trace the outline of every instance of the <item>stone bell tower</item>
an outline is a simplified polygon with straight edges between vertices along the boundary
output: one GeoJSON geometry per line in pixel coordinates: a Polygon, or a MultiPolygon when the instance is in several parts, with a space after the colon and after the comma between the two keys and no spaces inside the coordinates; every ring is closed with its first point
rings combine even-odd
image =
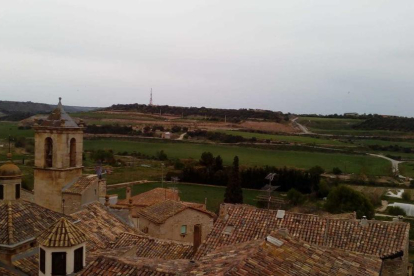
{"type": "Polygon", "coordinates": [[[45,120],[37,120],[34,126],[35,134],[35,155],[34,178],[34,193],[35,203],[39,205],[57,212],[62,212],[62,188],[66,185],[74,181],[82,175],[83,129],[83,124],[79,125],[65,112],[61,102],[61,98],[59,98],[59,102],[57,106],[45,120]]]}

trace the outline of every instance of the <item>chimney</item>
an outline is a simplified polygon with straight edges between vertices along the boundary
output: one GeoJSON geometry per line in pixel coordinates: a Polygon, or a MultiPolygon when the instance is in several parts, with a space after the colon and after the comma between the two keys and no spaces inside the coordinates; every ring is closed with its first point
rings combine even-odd
{"type": "Polygon", "coordinates": [[[219,214],[219,218],[221,219],[225,219],[225,218],[227,214],[227,207],[225,203],[222,203],[220,206],[219,214]]]}
{"type": "Polygon", "coordinates": [[[366,217],[367,216],[363,216],[360,222],[360,225],[364,227],[368,225],[368,221],[366,217]]]}
{"type": "Polygon", "coordinates": [[[202,228],[200,224],[196,224],[198,225],[194,225],[194,229],[193,238],[194,239],[193,244],[193,249],[194,255],[201,244],[202,240],[202,228]]]}
{"type": "Polygon", "coordinates": [[[126,199],[129,203],[129,201],[131,197],[131,187],[129,186],[127,187],[126,188],[126,199]]]}

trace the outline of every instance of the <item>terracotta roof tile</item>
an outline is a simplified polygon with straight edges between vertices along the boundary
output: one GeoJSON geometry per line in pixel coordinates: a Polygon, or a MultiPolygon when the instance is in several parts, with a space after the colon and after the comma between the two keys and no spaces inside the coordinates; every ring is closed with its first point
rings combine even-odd
{"type": "Polygon", "coordinates": [[[18,276],[18,274],[17,274],[6,269],[7,268],[0,267],[0,275],[5,276],[18,276]]]}
{"type": "Polygon", "coordinates": [[[39,269],[38,262],[39,264],[38,254],[34,254],[28,257],[13,261],[13,266],[17,269],[23,272],[28,275],[35,276],[39,275],[39,269]]]}
{"type": "Polygon", "coordinates": [[[317,245],[343,249],[381,257],[385,257],[403,251],[408,240],[409,224],[401,222],[393,222],[367,221],[367,226],[362,226],[359,220],[335,219],[313,215],[309,215],[286,212],[283,218],[277,218],[277,211],[273,210],[261,209],[245,205],[237,205],[225,204],[220,207],[227,209],[227,215],[223,216],[216,221],[212,230],[200,247],[194,258],[199,258],[220,247],[258,239],[262,239],[272,231],[281,228],[286,228],[292,236],[317,245]]]}
{"type": "Polygon", "coordinates": [[[64,193],[78,194],[82,194],[91,184],[98,181],[98,177],[95,175],[86,175],[88,176],[83,176],[79,177],[76,181],[67,187],[66,187],[61,191],[64,193]]]}
{"type": "Polygon", "coordinates": [[[117,241],[112,248],[114,249],[126,247],[134,247],[133,251],[135,252],[135,256],[139,257],[152,258],[156,258],[169,260],[174,259],[191,259],[194,253],[192,244],[184,243],[173,241],[159,239],[141,235],[137,235],[128,233],[122,233],[117,241]]]}
{"type": "MultiPolygon", "coordinates": [[[[170,189],[158,188],[156,188],[151,190],[131,197],[133,206],[146,207],[150,206],[168,199],[177,201],[179,198],[177,191],[174,191],[170,189]]],[[[129,201],[126,199],[119,200],[117,204],[122,205],[129,205],[129,201]]]]}
{"type": "Polygon", "coordinates": [[[27,201],[21,200],[14,200],[16,201],[0,202],[0,244],[10,245],[28,240],[33,239],[40,233],[45,230],[57,220],[65,215],[48,209],[27,201]]]}
{"type": "Polygon", "coordinates": [[[137,211],[138,216],[143,217],[155,223],[161,224],[165,222],[169,218],[187,209],[192,209],[197,211],[202,212],[214,218],[215,214],[206,210],[193,207],[192,205],[187,204],[183,204],[182,202],[170,200],[166,200],[168,201],[163,201],[143,209],[137,211]]]}
{"type": "Polygon", "coordinates": [[[256,240],[231,246],[224,247],[200,259],[193,268],[190,268],[189,274],[194,275],[278,275],[282,276],[293,275],[297,276],[318,275],[347,275],[370,276],[380,275],[382,261],[378,258],[336,249],[330,249],[311,244],[294,238],[289,235],[276,233],[273,233],[267,237],[267,241],[260,240],[256,240]]]}
{"type": "Polygon", "coordinates": [[[93,251],[97,249],[102,249],[110,247],[112,243],[114,243],[120,234],[126,232],[134,234],[141,234],[141,232],[125,224],[118,218],[109,212],[105,206],[100,203],[96,202],[85,206],[85,208],[78,212],[71,214],[72,219],[80,221],[74,224],[81,229],[88,237],[87,244],[87,249],[93,251]]]}
{"type": "Polygon", "coordinates": [[[87,236],[76,226],[70,222],[65,218],[61,218],[53,225],[48,229],[43,232],[38,238],[38,243],[46,247],[72,247],[83,243],[87,241],[87,236]]]}
{"type": "Polygon", "coordinates": [[[151,260],[137,259],[119,258],[108,256],[100,256],[86,267],[79,275],[84,276],[98,276],[102,275],[109,276],[121,275],[136,276],[166,276],[177,275],[174,271],[173,266],[169,267],[163,266],[165,267],[159,266],[159,260],[151,260]]]}

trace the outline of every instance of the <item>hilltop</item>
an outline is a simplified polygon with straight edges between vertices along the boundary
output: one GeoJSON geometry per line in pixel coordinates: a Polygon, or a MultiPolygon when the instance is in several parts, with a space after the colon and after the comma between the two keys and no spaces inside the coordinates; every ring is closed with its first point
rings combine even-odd
{"type": "MultiPolygon", "coordinates": [[[[55,105],[48,104],[42,103],[36,103],[29,101],[25,102],[9,101],[0,101],[0,120],[19,121],[27,118],[37,114],[45,114],[50,112],[57,106],[55,105]]],[[[65,106],[65,110],[68,112],[82,112],[96,110],[96,107],[91,107],[69,106],[65,106]]]]}

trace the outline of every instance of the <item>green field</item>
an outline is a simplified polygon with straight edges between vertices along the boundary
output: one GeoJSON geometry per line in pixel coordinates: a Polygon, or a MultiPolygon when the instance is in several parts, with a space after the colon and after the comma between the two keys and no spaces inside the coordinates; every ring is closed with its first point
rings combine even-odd
{"type": "MultiPolygon", "coordinates": [[[[217,186],[198,185],[190,184],[177,183],[173,184],[169,183],[170,184],[164,183],[164,187],[174,187],[178,188],[181,201],[187,201],[191,202],[204,203],[207,197],[207,209],[213,212],[217,212],[221,203],[223,202],[224,197],[225,187],[217,186]]],[[[135,185],[132,190],[132,194],[135,195],[162,186],[161,183],[147,183],[145,184],[135,185]]],[[[243,189],[244,203],[256,206],[256,201],[254,200],[261,192],[257,190],[249,190],[243,189]]],[[[120,199],[125,198],[125,188],[107,191],[110,194],[118,194],[120,199]]]]}
{"type": "Polygon", "coordinates": [[[407,177],[414,178],[414,162],[407,162],[399,164],[399,166],[400,174],[407,177]]]}
{"type": "Polygon", "coordinates": [[[310,144],[321,145],[349,146],[350,145],[337,140],[322,138],[311,137],[307,136],[279,135],[268,134],[256,133],[242,131],[220,130],[216,131],[219,132],[232,135],[236,135],[241,136],[248,139],[254,137],[258,139],[268,139],[274,141],[282,141],[292,143],[310,144]]]}
{"type": "Polygon", "coordinates": [[[364,121],[360,119],[351,119],[331,118],[309,117],[300,117],[297,122],[307,127],[311,131],[315,133],[325,134],[340,135],[370,136],[405,136],[409,133],[398,131],[374,130],[363,130],[355,129],[352,127],[364,121]]]}
{"type": "Polygon", "coordinates": [[[210,152],[216,155],[221,155],[226,165],[230,165],[235,155],[239,156],[241,165],[258,165],[256,166],[270,165],[280,167],[284,166],[308,169],[316,165],[323,167],[326,171],[331,171],[333,167],[338,167],[343,171],[349,173],[360,173],[362,169],[369,175],[388,175],[390,168],[390,162],[382,159],[363,155],[354,155],[312,152],[271,150],[234,146],[207,144],[186,143],[137,141],[101,139],[102,140],[85,140],[85,150],[112,149],[115,153],[125,151],[130,152],[135,151],[150,155],[155,155],[157,151],[164,150],[170,159],[176,158],[183,159],[191,158],[198,160],[203,152],[210,152]]]}
{"type": "Polygon", "coordinates": [[[397,145],[401,147],[409,147],[414,148],[414,141],[410,139],[411,140],[397,141],[388,141],[376,139],[359,139],[354,141],[355,144],[363,145],[367,145],[367,146],[371,145],[390,146],[397,145]]]}
{"type": "Polygon", "coordinates": [[[18,124],[15,122],[0,122],[0,139],[7,139],[9,135],[13,137],[28,137],[33,138],[34,136],[34,131],[30,129],[28,130],[19,130],[18,128],[18,124]]]}

